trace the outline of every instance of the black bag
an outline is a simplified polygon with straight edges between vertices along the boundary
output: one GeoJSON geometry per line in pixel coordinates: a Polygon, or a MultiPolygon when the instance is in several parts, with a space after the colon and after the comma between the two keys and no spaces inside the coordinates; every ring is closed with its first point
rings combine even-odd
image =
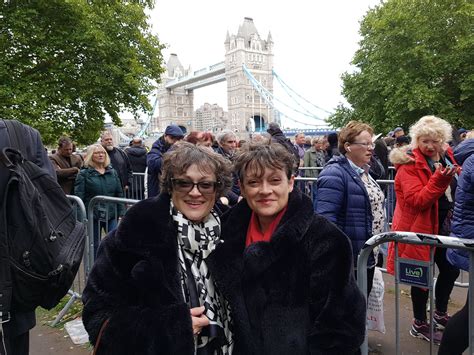
{"type": "MultiPolygon", "coordinates": [[[[0,152],[0,159],[3,164],[0,169],[9,169],[10,175],[4,197],[0,228],[0,238],[6,238],[12,288],[12,311],[32,311],[38,306],[49,309],[57,305],[70,288],[81,263],[85,245],[85,229],[83,224],[77,221],[71,204],[57,182],[52,176],[32,162],[25,160],[20,151],[7,147],[0,152]]],[[[16,128],[11,122],[7,125],[11,139],[16,128]]],[[[5,239],[0,244],[5,246],[5,239]]],[[[17,136],[12,143],[19,140],[17,136]]]]}

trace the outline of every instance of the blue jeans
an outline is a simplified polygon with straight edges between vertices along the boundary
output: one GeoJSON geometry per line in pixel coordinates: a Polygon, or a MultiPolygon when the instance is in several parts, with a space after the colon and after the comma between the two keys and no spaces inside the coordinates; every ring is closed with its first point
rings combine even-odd
{"type": "Polygon", "coordinates": [[[97,251],[100,243],[102,230],[108,233],[117,227],[117,219],[114,218],[107,221],[102,220],[94,218],[93,231],[93,242],[94,256],[94,260],[97,253],[97,251]]]}

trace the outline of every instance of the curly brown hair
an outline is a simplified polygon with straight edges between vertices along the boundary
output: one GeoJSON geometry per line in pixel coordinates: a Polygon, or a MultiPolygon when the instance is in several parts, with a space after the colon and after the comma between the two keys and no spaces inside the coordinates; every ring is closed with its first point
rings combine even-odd
{"type": "Polygon", "coordinates": [[[245,172],[250,169],[256,173],[256,175],[260,177],[264,175],[266,168],[273,169],[280,169],[286,172],[288,179],[290,179],[293,174],[294,168],[294,156],[281,144],[273,142],[250,142],[246,144],[239,150],[234,159],[234,172],[236,172],[241,182],[244,182],[245,172]]]}
{"type": "Polygon", "coordinates": [[[172,194],[172,185],[171,181],[174,177],[185,173],[191,165],[196,165],[200,171],[207,173],[211,173],[215,174],[218,183],[216,193],[217,197],[225,196],[225,194],[232,185],[231,164],[228,160],[206,147],[196,146],[191,143],[182,141],[174,144],[170,150],[164,154],[162,169],[160,180],[161,191],[172,194]]]}

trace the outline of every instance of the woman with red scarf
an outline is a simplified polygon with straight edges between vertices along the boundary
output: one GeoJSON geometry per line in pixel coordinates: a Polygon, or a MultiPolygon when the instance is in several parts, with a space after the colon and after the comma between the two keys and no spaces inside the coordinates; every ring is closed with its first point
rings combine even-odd
{"type": "Polygon", "coordinates": [[[245,342],[246,354],[286,354],[331,353],[350,354],[357,353],[364,338],[365,328],[365,301],[354,280],[351,244],[347,237],[333,224],[325,218],[314,213],[311,199],[294,186],[293,156],[279,143],[249,143],[240,150],[234,160],[234,170],[238,174],[243,200],[223,216],[222,242],[209,259],[208,264],[214,266],[216,282],[229,303],[234,322],[235,348],[245,348],[240,344],[245,342]]]}

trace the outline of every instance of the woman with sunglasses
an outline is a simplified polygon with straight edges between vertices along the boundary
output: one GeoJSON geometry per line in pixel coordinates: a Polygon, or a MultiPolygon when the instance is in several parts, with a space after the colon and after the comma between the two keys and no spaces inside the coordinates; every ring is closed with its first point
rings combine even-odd
{"type": "Polygon", "coordinates": [[[84,308],[83,321],[98,354],[232,354],[233,340],[229,308],[213,282],[213,270],[207,268],[207,258],[220,241],[220,218],[214,207],[217,199],[224,194],[232,182],[229,163],[221,156],[204,147],[198,147],[186,142],[181,142],[164,156],[161,179],[162,195],[139,202],[128,211],[118,228],[107,236],[101,244],[96,261],[90,274],[83,295],[84,308]]]}
{"type": "MultiPolygon", "coordinates": [[[[378,184],[369,174],[370,162],[373,152],[374,146],[372,142],[373,130],[369,125],[356,121],[351,121],[339,132],[338,145],[341,155],[332,157],[320,174],[317,183],[315,206],[316,211],[336,224],[351,239],[354,265],[356,266],[358,254],[366,241],[373,235],[383,232],[385,227],[384,200],[384,195],[378,184]]],[[[367,263],[367,295],[370,294],[375,268],[375,258],[373,252],[367,263]]]]}

